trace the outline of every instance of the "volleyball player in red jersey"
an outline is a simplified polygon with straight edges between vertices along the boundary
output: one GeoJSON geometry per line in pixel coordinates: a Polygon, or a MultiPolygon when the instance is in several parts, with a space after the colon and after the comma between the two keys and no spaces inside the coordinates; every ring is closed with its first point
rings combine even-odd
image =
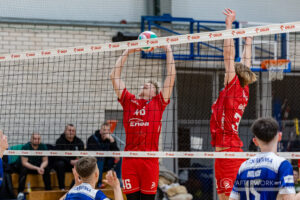
{"type": "MultiPolygon", "coordinates": [[[[235,55],[234,39],[224,39],[224,55],[225,73],[224,84],[225,88],[219,93],[219,97],[212,106],[212,113],[210,123],[211,135],[212,139],[211,143],[214,148],[215,146],[215,151],[220,151],[241,152],[243,144],[238,134],[238,127],[246,106],[247,106],[249,95],[249,89],[248,85],[256,81],[256,75],[250,70],[251,60],[251,50],[252,38],[248,37],[245,39],[245,43],[241,63],[234,63],[235,55]]],[[[220,200],[228,199],[240,166],[245,160],[243,159],[215,159],[215,175],[217,187],[217,192],[220,200]]],[[[232,24],[235,19],[235,11],[226,8],[223,13],[226,15],[226,29],[232,29],[232,24]]]]}
{"type": "MultiPolygon", "coordinates": [[[[163,113],[167,105],[169,104],[176,76],[175,65],[172,50],[170,46],[164,46],[162,47],[166,52],[166,65],[167,75],[161,91],[160,91],[157,83],[149,81],[144,84],[139,94],[139,98],[137,98],[127,90],[124,83],[121,78],[121,72],[129,54],[141,50],[139,49],[132,49],[124,51],[117,61],[115,66],[110,75],[114,89],[119,101],[123,108],[123,123],[126,135],[126,140],[125,151],[158,151],[159,136],[161,131],[161,122],[163,113]]],[[[126,195],[128,200],[154,200],[157,188],[159,173],[159,167],[158,158],[123,158],[122,168],[123,191],[126,195]]]]}

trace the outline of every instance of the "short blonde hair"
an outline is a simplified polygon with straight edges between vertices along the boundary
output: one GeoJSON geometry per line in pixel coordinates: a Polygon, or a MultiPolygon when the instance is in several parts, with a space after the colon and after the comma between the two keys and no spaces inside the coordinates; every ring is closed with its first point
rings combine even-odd
{"type": "Polygon", "coordinates": [[[257,79],[256,74],[253,72],[252,72],[250,68],[243,64],[239,62],[238,62],[234,64],[235,70],[235,71],[239,79],[241,86],[243,87],[250,84],[254,83],[257,79]]]}
{"type": "Polygon", "coordinates": [[[159,84],[157,81],[149,80],[147,80],[146,83],[150,83],[150,84],[154,85],[155,89],[156,89],[155,94],[158,95],[160,91],[159,84]]]}

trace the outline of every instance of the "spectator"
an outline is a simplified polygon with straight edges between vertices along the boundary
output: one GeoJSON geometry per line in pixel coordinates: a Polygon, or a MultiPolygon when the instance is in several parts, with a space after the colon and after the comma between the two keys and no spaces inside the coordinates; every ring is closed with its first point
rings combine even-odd
{"type": "MultiPolygon", "coordinates": [[[[25,155],[21,156],[21,163],[19,171],[20,171],[19,178],[18,199],[22,199],[22,196],[24,199],[24,195],[23,192],[25,187],[25,183],[27,174],[38,174],[43,175],[43,180],[45,185],[45,189],[47,190],[51,190],[50,169],[46,166],[48,166],[48,157],[46,156],[23,156],[25,155]]],[[[34,150],[36,151],[47,150],[47,148],[45,144],[41,143],[41,135],[38,133],[33,133],[31,136],[31,140],[23,146],[22,150],[34,150]]]]}
{"type": "Polygon", "coordinates": [[[4,152],[8,147],[7,138],[4,134],[3,136],[3,133],[0,129],[0,186],[1,186],[3,178],[3,166],[2,159],[4,152]]]}
{"type": "Polygon", "coordinates": [[[294,168],[293,171],[294,178],[294,182],[296,193],[300,192],[300,188],[299,177],[299,173],[297,168],[294,168]]]}
{"type": "MultiPolygon", "coordinates": [[[[67,124],[65,128],[64,132],[56,141],[56,148],[57,150],[66,151],[73,151],[84,150],[84,144],[81,139],[79,139],[76,135],[76,129],[74,125],[72,124],[67,124]]],[[[65,172],[72,172],[72,169],[75,165],[79,158],[77,157],[58,157],[56,162],[55,165],[55,169],[57,173],[57,176],[59,184],[59,189],[64,190],[65,188],[65,172]]]]}
{"type": "MultiPolygon", "coordinates": [[[[101,129],[96,131],[95,132],[95,133],[88,138],[87,143],[87,150],[102,151],[119,151],[116,141],[110,132],[110,124],[106,122],[101,125],[101,129]]],[[[117,175],[120,180],[121,176],[121,162],[119,157],[112,158],[112,157],[101,157],[97,158],[97,165],[99,170],[99,174],[98,185],[100,188],[102,184],[102,176],[103,172],[109,171],[110,169],[115,168],[117,175]]]]}

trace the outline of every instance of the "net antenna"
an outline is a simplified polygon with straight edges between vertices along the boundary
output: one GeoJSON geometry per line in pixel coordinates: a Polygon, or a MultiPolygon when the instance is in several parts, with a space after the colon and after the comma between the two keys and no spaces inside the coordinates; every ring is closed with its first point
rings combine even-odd
{"type": "Polygon", "coordinates": [[[261,62],[261,67],[263,71],[268,71],[269,77],[269,81],[282,80],[283,80],[285,71],[286,72],[290,72],[291,67],[291,63],[290,60],[286,59],[280,59],[276,60],[265,60],[261,62]]]}

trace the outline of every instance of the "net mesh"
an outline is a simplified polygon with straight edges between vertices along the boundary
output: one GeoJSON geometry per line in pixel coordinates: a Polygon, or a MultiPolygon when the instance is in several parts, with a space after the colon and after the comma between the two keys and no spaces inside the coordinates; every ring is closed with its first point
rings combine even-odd
{"type": "MultiPolygon", "coordinates": [[[[297,146],[298,136],[294,130],[295,124],[293,119],[298,117],[298,96],[297,92],[299,63],[299,53],[297,47],[299,39],[299,23],[295,23],[295,30],[280,28],[281,26],[256,27],[242,31],[234,31],[206,32],[199,34],[167,37],[149,41],[137,41],[91,45],[81,47],[61,48],[51,50],[33,51],[22,53],[16,53],[0,56],[0,99],[1,111],[0,126],[8,136],[11,149],[20,144],[29,142],[32,133],[41,133],[42,142],[55,146],[57,139],[63,135],[67,124],[73,124],[76,129],[76,136],[81,139],[87,149],[87,141],[96,131],[100,129],[103,122],[108,121],[112,124],[111,131],[120,151],[92,151],[88,153],[84,151],[72,151],[64,154],[59,151],[43,152],[43,155],[68,156],[84,156],[89,155],[107,157],[123,156],[138,157],[158,157],[165,158],[164,163],[170,164],[180,177],[180,181],[187,186],[190,192],[194,195],[194,199],[210,199],[213,195],[213,159],[206,159],[211,158],[249,157],[255,155],[247,151],[258,151],[251,143],[252,135],[249,128],[255,119],[262,116],[274,116],[278,121],[283,132],[283,139],[280,145],[280,152],[296,151],[283,155],[288,158],[299,158],[297,146]],[[127,48],[150,46],[157,47],[170,44],[175,58],[176,74],[176,81],[169,104],[164,112],[161,120],[162,124],[158,152],[124,152],[126,140],[123,109],[118,101],[111,82],[110,74],[117,60],[127,48]],[[211,107],[224,85],[223,39],[228,38],[237,38],[235,42],[236,53],[244,45],[240,36],[254,36],[254,41],[252,59],[256,61],[274,59],[275,54],[284,56],[290,60],[292,65],[292,70],[286,78],[279,83],[267,81],[267,74],[263,71],[256,71],[259,80],[249,86],[249,101],[239,126],[239,136],[244,144],[243,149],[246,153],[215,153],[211,145],[210,127],[211,107]],[[274,34],[278,38],[282,38],[286,31],[290,31],[288,40],[278,39],[274,47],[274,34]],[[284,50],[285,44],[289,44],[289,51],[284,50]]],[[[164,49],[156,48],[150,53],[138,52],[129,55],[122,72],[122,78],[128,90],[133,94],[138,95],[142,86],[149,80],[157,81],[162,89],[167,75],[166,67],[168,63],[164,49]]],[[[25,153],[23,151],[10,150],[5,153],[12,155],[25,153]]],[[[252,65],[253,72],[260,67],[260,63],[252,65]]],[[[154,30],[159,36],[164,34],[154,30]]],[[[141,142],[134,145],[146,145],[141,142]]]]}

